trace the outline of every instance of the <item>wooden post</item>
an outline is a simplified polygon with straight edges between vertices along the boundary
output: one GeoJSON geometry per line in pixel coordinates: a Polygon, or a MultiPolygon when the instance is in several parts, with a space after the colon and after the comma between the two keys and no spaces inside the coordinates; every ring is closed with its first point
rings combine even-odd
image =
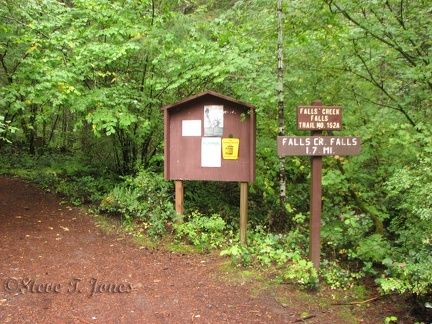
{"type": "Polygon", "coordinates": [[[319,271],[320,259],[320,236],[321,220],[322,176],[322,156],[312,156],[311,159],[311,174],[310,203],[310,232],[309,253],[309,257],[312,262],[315,269],[319,271]]]}
{"type": "MultiPolygon", "coordinates": [[[[318,271],[320,266],[320,234],[321,230],[322,186],[322,156],[311,156],[311,173],[310,196],[310,228],[309,251],[309,257],[313,264],[314,268],[318,271]]],[[[315,130],[310,132],[312,136],[318,136],[322,135],[322,131],[317,131],[315,130]]],[[[316,99],[312,104],[312,106],[322,106],[322,102],[316,99]]]]}
{"type": "Polygon", "coordinates": [[[175,183],[175,210],[179,217],[178,222],[181,223],[182,221],[183,216],[184,212],[184,191],[183,182],[180,180],[176,180],[175,183]]]}
{"type": "Polygon", "coordinates": [[[247,244],[247,234],[248,202],[248,183],[246,182],[241,182],[240,187],[240,243],[245,244],[247,244]]]}

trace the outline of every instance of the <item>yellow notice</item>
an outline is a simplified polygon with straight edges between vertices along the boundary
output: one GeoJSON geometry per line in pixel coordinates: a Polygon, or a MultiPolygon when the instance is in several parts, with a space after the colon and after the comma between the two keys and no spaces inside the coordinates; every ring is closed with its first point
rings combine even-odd
{"type": "Polygon", "coordinates": [[[228,160],[234,160],[239,159],[239,139],[237,138],[223,138],[222,141],[222,153],[223,159],[228,160]]]}

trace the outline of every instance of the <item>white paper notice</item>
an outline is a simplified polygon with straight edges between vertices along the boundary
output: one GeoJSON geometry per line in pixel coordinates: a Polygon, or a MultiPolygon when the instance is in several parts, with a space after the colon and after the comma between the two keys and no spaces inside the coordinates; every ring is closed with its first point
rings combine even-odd
{"type": "Polygon", "coordinates": [[[201,120],[182,120],[182,136],[201,136],[201,120]]]}
{"type": "Polygon", "coordinates": [[[202,137],[201,154],[201,167],[221,167],[221,137],[202,137]]]}
{"type": "Polygon", "coordinates": [[[204,136],[223,136],[224,118],[224,111],[222,105],[210,105],[208,106],[204,106],[204,136]]]}

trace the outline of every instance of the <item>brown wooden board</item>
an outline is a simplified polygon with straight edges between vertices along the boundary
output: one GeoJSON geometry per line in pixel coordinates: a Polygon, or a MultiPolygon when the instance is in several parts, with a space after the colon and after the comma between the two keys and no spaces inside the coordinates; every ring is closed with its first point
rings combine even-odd
{"type": "Polygon", "coordinates": [[[342,130],[342,108],[338,106],[297,106],[297,130],[342,130]]]}
{"type": "Polygon", "coordinates": [[[253,182],[255,178],[256,127],[254,107],[250,105],[211,91],[207,91],[171,105],[163,107],[165,132],[165,180],[200,180],[244,182],[253,182]],[[238,159],[228,159],[222,155],[222,139],[235,138],[239,141],[238,159]],[[215,108],[215,112],[222,106],[224,111],[213,119],[212,127],[208,127],[209,114],[205,107],[215,108]],[[213,144],[216,148],[220,141],[220,157],[213,157],[213,144]],[[223,119],[219,124],[219,118],[223,119]]]}
{"type": "Polygon", "coordinates": [[[360,155],[360,137],[329,136],[278,136],[277,141],[278,156],[321,156],[344,155],[360,155]]]}

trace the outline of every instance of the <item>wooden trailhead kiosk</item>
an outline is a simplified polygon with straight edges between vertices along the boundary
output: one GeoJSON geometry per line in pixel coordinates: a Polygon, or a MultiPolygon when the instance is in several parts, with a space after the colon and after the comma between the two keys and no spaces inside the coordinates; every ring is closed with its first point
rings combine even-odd
{"type": "Polygon", "coordinates": [[[359,155],[361,150],[361,141],[360,137],[339,136],[323,136],[323,131],[327,134],[337,130],[342,130],[342,108],[338,106],[323,106],[321,100],[315,100],[311,106],[297,106],[297,130],[311,130],[311,136],[278,136],[277,140],[278,156],[310,156],[311,162],[310,203],[310,220],[309,257],[312,262],[315,269],[319,271],[321,246],[320,239],[321,223],[322,201],[322,156],[351,155],[359,155]]]}
{"type": "Polygon", "coordinates": [[[164,174],[166,180],[175,180],[175,204],[177,213],[183,215],[184,190],[183,180],[240,182],[240,241],[246,244],[248,182],[255,181],[256,130],[255,107],[251,105],[212,91],[205,91],[173,104],[162,107],[164,114],[164,174]]]}

